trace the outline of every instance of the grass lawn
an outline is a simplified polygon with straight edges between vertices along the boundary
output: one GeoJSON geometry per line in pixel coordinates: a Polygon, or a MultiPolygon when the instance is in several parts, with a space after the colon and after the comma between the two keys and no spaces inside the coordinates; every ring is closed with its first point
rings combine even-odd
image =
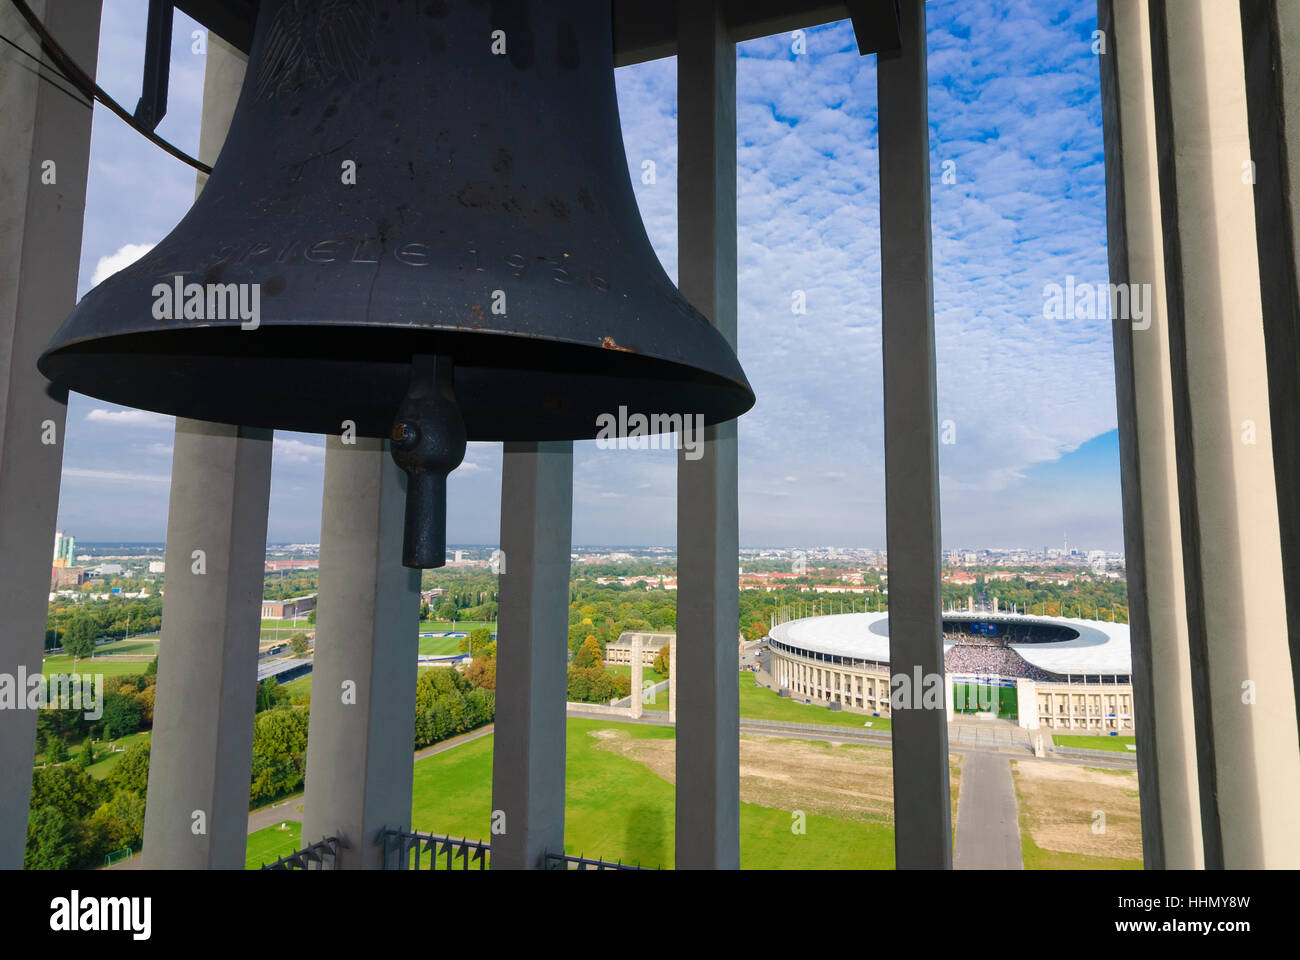
{"type": "Polygon", "coordinates": [[[1088,869],[1095,870],[1143,869],[1139,802],[1135,772],[1054,764],[1050,761],[1025,759],[1011,761],[1024,870],[1088,869]],[[1105,816],[1101,829],[1097,828],[1099,812],[1105,816]]]}
{"type": "MultiPolygon", "coordinates": [[[[599,720],[569,719],[567,729],[566,788],[566,852],[667,868],[673,865],[675,788],[643,763],[596,747],[599,741],[590,734],[598,730],[618,730],[633,738],[673,739],[673,729],[599,720]]],[[[741,805],[741,865],[748,868],[890,868],[893,864],[893,834],[890,826],[877,822],[808,815],[805,834],[793,834],[791,812],[745,803],[741,805]]],[[[417,830],[490,841],[492,751],[493,737],[489,735],[415,763],[412,822],[417,830]]]]}
{"type": "Polygon", "coordinates": [[[1107,750],[1136,756],[1135,750],[1129,748],[1135,745],[1135,736],[1061,735],[1053,735],[1053,741],[1058,746],[1082,749],[1107,750]]]}
{"type": "Polygon", "coordinates": [[[1022,828],[1021,836],[1023,865],[1025,870],[1141,870],[1145,868],[1142,861],[1088,855],[1047,850],[1038,847],[1033,841],[1026,830],[1022,828]]]}
{"type": "Polygon", "coordinates": [[[301,823],[289,820],[284,822],[287,828],[281,829],[279,824],[270,826],[254,832],[247,837],[245,870],[257,870],[265,863],[270,863],[282,857],[301,849],[301,823]]]}
{"type": "Polygon", "coordinates": [[[312,674],[306,675],[280,685],[281,689],[286,691],[290,697],[310,696],[312,685],[312,674]]]}
{"type": "Polygon", "coordinates": [[[453,655],[459,652],[458,647],[460,639],[451,637],[420,637],[418,645],[418,654],[440,656],[453,655]]]}
{"type": "Polygon", "coordinates": [[[845,727],[858,728],[870,721],[872,730],[889,730],[891,726],[890,718],[874,717],[848,711],[831,711],[825,707],[804,703],[800,700],[779,697],[776,691],[754,684],[754,673],[743,671],[739,673],[740,695],[740,717],[791,723],[818,724],[845,727]]]}
{"type": "Polygon", "coordinates": [[[150,658],[158,654],[159,644],[158,639],[144,640],[133,639],[127,640],[121,640],[95,646],[95,655],[134,656],[146,656],[150,658]]]}
{"type": "Polygon", "coordinates": [[[95,745],[97,759],[87,770],[95,780],[104,780],[120,762],[127,749],[136,743],[149,743],[151,731],[141,731],[108,743],[100,742],[95,745]],[[113,753],[108,752],[110,746],[117,748],[113,753]]]}
{"type": "MultiPolygon", "coordinates": [[[[642,681],[656,684],[664,681],[669,678],[665,675],[661,674],[649,667],[643,667],[642,681]]],[[[605,667],[609,672],[629,676],[631,676],[631,664],[617,664],[605,667]]]]}
{"type": "Polygon", "coordinates": [[[290,637],[299,632],[310,633],[315,632],[315,625],[309,623],[306,616],[286,620],[266,619],[262,620],[260,634],[263,641],[274,639],[287,642],[290,637]]]}
{"type": "Polygon", "coordinates": [[[443,633],[447,632],[468,633],[475,629],[482,628],[488,629],[489,633],[495,633],[498,625],[494,622],[474,621],[457,621],[453,624],[446,621],[431,621],[421,621],[419,629],[421,633],[443,633]]]}
{"type": "Polygon", "coordinates": [[[101,674],[107,676],[113,676],[135,674],[143,674],[148,666],[148,661],[130,661],[108,660],[97,658],[82,658],[74,662],[71,656],[54,656],[43,659],[42,672],[46,675],[75,673],[82,674],[101,674]]]}
{"type": "MultiPolygon", "coordinates": [[[[95,743],[96,760],[87,770],[95,780],[104,780],[118,764],[129,747],[138,742],[149,742],[150,731],[141,731],[112,741],[101,741],[95,743]],[[112,747],[119,748],[114,752],[109,752],[112,747]]],[[[70,763],[75,762],[77,756],[84,748],[84,742],[70,746],[70,763]]],[[[44,762],[44,754],[36,754],[34,760],[34,766],[41,766],[44,762]]]]}

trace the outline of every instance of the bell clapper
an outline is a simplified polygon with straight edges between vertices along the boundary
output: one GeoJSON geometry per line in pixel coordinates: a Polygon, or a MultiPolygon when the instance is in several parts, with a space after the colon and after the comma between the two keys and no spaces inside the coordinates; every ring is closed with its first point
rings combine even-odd
{"type": "Polygon", "coordinates": [[[407,394],[398,410],[391,434],[391,453],[394,461],[407,475],[403,553],[403,566],[415,568],[442,567],[446,560],[446,477],[462,462],[466,449],[467,436],[463,418],[455,397],[453,361],[447,356],[418,355],[412,358],[410,379],[407,394]]]}

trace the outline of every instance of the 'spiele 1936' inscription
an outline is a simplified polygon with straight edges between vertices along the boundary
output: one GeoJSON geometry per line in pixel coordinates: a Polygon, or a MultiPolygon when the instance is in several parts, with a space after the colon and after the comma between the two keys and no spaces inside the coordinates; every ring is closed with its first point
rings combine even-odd
{"type": "MultiPolygon", "coordinates": [[[[357,240],[288,241],[276,244],[261,240],[237,249],[225,248],[218,251],[213,261],[230,265],[252,264],[259,262],[285,264],[298,258],[316,264],[346,263],[371,266],[387,258],[406,266],[419,268],[432,265],[433,259],[430,244],[418,241],[408,241],[397,244],[385,243],[374,237],[357,240]]],[[[584,270],[574,264],[567,254],[529,258],[518,252],[501,257],[500,263],[514,279],[523,279],[533,271],[542,270],[553,282],[565,285],[576,283],[603,293],[609,290],[609,281],[589,269],[584,270]]],[[[477,246],[470,246],[457,269],[463,273],[491,273],[492,257],[486,257],[477,246]]]]}

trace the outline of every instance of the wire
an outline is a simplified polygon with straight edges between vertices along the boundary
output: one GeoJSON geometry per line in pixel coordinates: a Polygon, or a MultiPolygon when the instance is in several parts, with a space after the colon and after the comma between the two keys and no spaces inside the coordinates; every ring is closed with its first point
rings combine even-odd
{"type": "MultiPolygon", "coordinates": [[[[67,95],[80,105],[88,109],[93,108],[93,103],[83,99],[75,92],[61,85],[48,75],[25,64],[19,63],[18,65],[67,95]]],[[[38,57],[32,54],[15,43],[9,38],[0,33],[0,40],[32,60],[41,67],[51,70],[60,78],[67,79],[53,65],[47,64],[38,57]]]]}
{"type": "MultiPolygon", "coordinates": [[[[206,174],[211,174],[212,168],[185,153],[144,126],[100,87],[93,79],[83,71],[58,43],[24,0],[11,0],[14,6],[40,38],[42,49],[56,62],[53,67],[86,98],[101,103],[139,133],[174,157],[206,174]]],[[[25,55],[32,55],[11,43],[25,55]]]]}

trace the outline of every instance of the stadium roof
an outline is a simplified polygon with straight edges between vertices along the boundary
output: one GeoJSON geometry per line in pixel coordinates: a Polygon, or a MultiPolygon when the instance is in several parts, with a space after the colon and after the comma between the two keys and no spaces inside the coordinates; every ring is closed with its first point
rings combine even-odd
{"type": "MultiPolygon", "coordinates": [[[[985,622],[1030,623],[1069,627],[1079,634],[1076,638],[1057,642],[1009,644],[1024,660],[1041,669],[1054,674],[1132,674],[1128,624],[1017,614],[986,614],[959,612],[943,614],[944,619],[985,622]]],[[[771,636],[778,641],[812,651],[835,656],[887,662],[889,658],[888,612],[819,616],[780,624],[772,629],[771,636]]]]}

